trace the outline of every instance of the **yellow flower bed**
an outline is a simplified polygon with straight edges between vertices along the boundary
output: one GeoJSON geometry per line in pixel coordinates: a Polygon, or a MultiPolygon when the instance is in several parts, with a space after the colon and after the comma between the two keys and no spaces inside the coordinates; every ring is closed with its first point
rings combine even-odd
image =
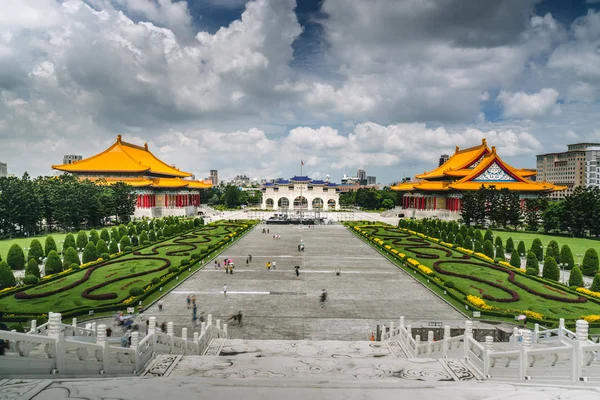
{"type": "Polygon", "coordinates": [[[582,317],[582,318],[589,323],[596,323],[600,322],[600,315],[589,315],[587,316],[582,317]]]}
{"type": "Polygon", "coordinates": [[[418,261],[411,258],[408,258],[406,261],[413,266],[417,267],[418,265],[419,267],[420,263],[418,261]]]}
{"type": "Polygon", "coordinates": [[[354,229],[358,231],[360,231],[360,226],[354,226],[354,229]]]}
{"type": "Polygon", "coordinates": [[[446,242],[441,241],[438,243],[444,246],[452,248],[454,246],[450,243],[448,243],[446,242]]]}
{"type": "Polygon", "coordinates": [[[473,295],[467,295],[467,301],[472,304],[479,308],[481,308],[486,305],[485,301],[481,298],[473,295]]]}
{"type": "Polygon", "coordinates": [[[400,253],[399,251],[398,256],[403,258],[407,256],[403,253],[400,253]]]}
{"type": "Polygon", "coordinates": [[[135,296],[132,296],[128,298],[121,303],[123,304],[128,304],[134,301],[135,300],[135,296]]]}
{"type": "Polygon", "coordinates": [[[436,238],[431,237],[428,239],[434,242],[438,243],[440,240],[436,238]]]}
{"type": "Polygon", "coordinates": [[[15,288],[16,287],[9,287],[5,288],[1,290],[0,289],[0,294],[4,293],[5,292],[9,291],[15,288]]]}
{"type": "Polygon", "coordinates": [[[394,249],[391,249],[391,252],[395,254],[398,254],[398,250],[394,249]]]}
{"type": "Polygon", "coordinates": [[[482,253],[474,253],[474,255],[482,259],[491,263],[493,263],[493,260],[489,257],[482,253]]]}
{"type": "Polygon", "coordinates": [[[384,248],[388,250],[392,249],[391,248],[391,246],[389,245],[385,245],[384,248]]]}
{"type": "Polygon", "coordinates": [[[581,287],[580,287],[576,289],[576,291],[582,293],[596,298],[600,298],[600,292],[595,292],[585,288],[581,287]]]}
{"type": "Polygon", "coordinates": [[[457,247],[456,250],[457,250],[464,253],[469,254],[473,254],[474,252],[474,251],[461,247],[457,247]]]}
{"type": "Polygon", "coordinates": [[[421,264],[419,264],[418,267],[418,269],[427,275],[433,275],[433,271],[429,268],[421,264]]]}
{"type": "Polygon", "coordinates": [[[540,313],[528,310],[525,310],[523,313],[528,317],[539,320],[543,319],[543,315],[540,313]]]}

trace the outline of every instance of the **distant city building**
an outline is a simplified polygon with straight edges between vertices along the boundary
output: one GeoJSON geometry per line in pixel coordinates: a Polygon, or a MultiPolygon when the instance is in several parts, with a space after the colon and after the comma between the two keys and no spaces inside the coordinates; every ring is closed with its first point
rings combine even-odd
{"type": "Polygon", "coordinates": [[[64,155],[63,158],[63,164],[71,164],[75,162],[83,160],[81,155],[64,155]]]}
{"type": "Polygon", "coordinates": [[[4,163],[0,162],[0,177],[6,177],[8,176],[7,163],[4,163]]]}
{"type": "Polygon", "coordinates": [[[212,185],[216,187],[219,183],[218,176],[218,170],[210,170],[210,174],[209,179],[210,180],[212,185]]]}
{"type": "Polygon", "coordinates": [[[250,183],[250,178],[245,175],[238,175],[230,182],[237,186],[246,185],[250,183]]]}
{"type": "Polygon", "coordinates": [[[357,174],[357,178],[359,181],[366,180],[366,171],[363,169],[358,169],[357,174]]]}
{"type": "Polygon", "coordinates": [[[341,184],[344,185],[358,185],[359,183],[359,181],[357,177],[350,177],[346,175],[348,174],[344,174],[341,180],[341,184]]]}
{"type": "Polygon", "coordinates": [[[571,194],[576,187],[587,185],[594,185],[598,184],[598,156],[600,153],[600,143],[578,143],[567,145],[567,152],[548,153],[536,156],[537,181],[547,182],[567,187],[566,190],[550,193],[550,197],[554,199],[561,199],[571,194]]]}
{"type": "Polygon", "coordinates": [[[370,185],[375,185],[376,183],[376,177],[374,176],[367,176],[366,179],[367,183],[365,184],[370,185]]]}
{"type": "Polygon", "coordinates": [[[446,154],[442,154],[439,159],[439,163],[438,166],[442,166],[443,164],[447,162],[450,157],[450,156],[446,154]]]}

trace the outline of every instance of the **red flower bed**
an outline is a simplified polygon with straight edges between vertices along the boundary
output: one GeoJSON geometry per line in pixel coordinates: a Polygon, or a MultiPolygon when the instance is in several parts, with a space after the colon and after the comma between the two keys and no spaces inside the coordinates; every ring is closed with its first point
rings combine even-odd
{"type": "Polygon", "coordinates": [[[119,289],[121,290],[124,290],[136,283],[140,282],[143,280],[139,279],[127,283],[123,286],[119,289]]]}

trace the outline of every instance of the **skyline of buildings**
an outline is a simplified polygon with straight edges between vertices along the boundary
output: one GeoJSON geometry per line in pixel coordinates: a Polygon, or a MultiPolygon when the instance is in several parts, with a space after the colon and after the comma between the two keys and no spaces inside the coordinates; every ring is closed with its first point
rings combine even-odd
{"type": "Polygon", "coordinates": [[[7,163],[0,162],[0,177],[7,177],[8,175],[7,163]]]}

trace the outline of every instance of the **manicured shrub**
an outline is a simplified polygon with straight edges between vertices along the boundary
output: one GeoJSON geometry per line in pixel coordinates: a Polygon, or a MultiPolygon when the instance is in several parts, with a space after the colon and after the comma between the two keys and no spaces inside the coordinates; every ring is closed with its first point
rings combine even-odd
{"type": "Polygon", "coordinates": [[[100,257],[104,260],[109,260],[110,258],[110,254],[107,252],[103,253],[101,253],[100,257]]]}
{"type": "Polygon", "coordinates": [[[183,259],[180,261],[180,265],[183,266],[185,266],[190,264],[190,260],[188,259],[183,259]]]}
{"type": "Polygon", "coordinates": [[[565,245],[562,246],[560,254],[560,258],[561,262],[565,264],[565,269],[569,269],[569,270],[573,268],[575,264],[574,262],[574,258],[569,246],[565,244],[565,245]]]}
{"type": "Polygon", "coordinates": [[[94,243],[96,245],[100,237],[98,233],[95,229],[92,229],[90,232],[90,241],[94,243]]]}
{"type": "Polygon", "coordinates": [[[44,256],[47,258],[51,250],[58,251],[56,244],[52,236],[48,236],[45,240],[44,249],[44,256]]]}
{"type": "Polygon", "coordinates": [[[129,237],[126,235],[124,236],[122,236],[119,242],[120,247],[121,251],[125,251],[123,249],[128,246],[131,246],[131,242],[129,237]]]}
{"type": "Polygon", "coordinates": [[[486,240],[483,245],[483,254],[492,259],[494,259],[494,249],[491,240],[486,240]]]}
{"type": "Polygon", "coordinates": [[[148,235],[148,240],[151,242],[155,242],[157,240],[155,231],[153,230],[151,230],[148,235]]]}
{"type": "Polygon", "coordinates": [[[585,253],[582,265],[582,271],[583,275],[588,276],[594,276],[598,271],[599,266],[598,255],[595,249],[590,248],[585,253]]]}
{"type": "Polygon", "coordinates": [[[473,237],[474,237],[476,241],[479,241],[483,243],[483,239],[484,239],[483,235],[479,229],[476,229],[473,237]]]}
{"type": "Polygon", "coordinates": [[[38,262],[33,258],[30,258],[28,262],[27,266],[25,270],[25,275],[32,275],[38,278],[40,278],[40,271],[38,262]]]}
{"type": "Polygon", "coordinates": [[[548,244],[548,246],[546,250],[546,257],[553,257],[557,264],[561,262],[560,253],[559,247],[557,242],[555,240],[551,240],[548,244]]]}
{"type": "Polygon", "coordinates": [[[84,263],[88,263],[94,261],[96,261],[98,257],[98,254],[96,250],[96,247],[93,242],[90,241],[86,246],[82,255],[82,262],[84,263]]]}
{"type": "Polygon", "coordinates": [[[512,253],[511,251],[510,265],[516,268],[520,269],[521,267],[521,259],[516,249],[513,248],[512,253]]]}
{"type": "Polygon", "coordinates": [[[514,247],[514,243],[512,237],[509,237],[507,240],[505,249],[507,253],[512,253],[515,248],[514,247]]]}
{"type": "Polygon", "coordinates": [[[103,239],[99,238],[96,244],[96,254],[99,255],[103,254],[104,253],[109,253],[108,247],[106,243],[103,239]]]}
{"type": "Polygon", "coordinates": [[[536,238],[532,241],[532,244],[530,249],[531,253],[532,251],[536,256],[539,262],[543,260],[543,248],[540,239],[536,238]]]}
{"type": "Polygon", "coordinates": [[[492,230],[488,228],[485,232],[484,237],[484,244],[486,240],[487,241],[493,242],[493,234],[492,230]]]}
{"type": "Polygon", "coordinates": [[[146,230],[142,230],[139,236],[139,242],[142,243],[147,242],[149,239],[148,234],[146,230]]]}
{"type": "Polygon", "coordinates": [[[494,244],[496,247],[501,246],[503,246],[503,242],[501,237],[500,236],[496,236],[495,239],[494,244]]]}
{"type": "Polygon", "coordinates": [[[132,247],[136,247],[139,246],[139,241],[138,236],[134,235],[131,238],[131,245],[132,247]]]}
{"type": "Polygon", "coordinates": [[[126,226],[124,224],[120,224],[118,227],[118,232],[120,237],[126,236],[128,235],[128,231],[126,226]]]}
{"type": "Polygon", "coordinates": [[[75,270],[77,269],[81,266],[75,263],[73,263],[69,265],[68,268],[64,268],[67,269],[75,270]]]}
{"type": "Polygon", "coordinates": [[[596,273],[594,276],[594,277],[590,290],[596,292],[600,292],[600,273],[596,273]]]}
{"type": "Polygon", "coordinates": [[[560,279],[560,272],[557,264],[555,259],[551,256],[547,256],[544,261],[543,269],[542,273],[542,277],[550,280],[557,281],[560,279]]]}
{"type": "Polygon", "coordinates": [[[201,258],[201,255],[198,253],[192,253],[190,257],[191,257],[192,260],[196,260],[201,258]]]}
{"type": "Polygon", "coordinates": [[[463,242],[463,246],[462,247],[469,250],[473,250],[473,241],[471,236],[467,236],[463,242]]]}
{"type": "Polygon", "coordinates": [[[131,221],[127,226],[127,232],[129,236],[137,235],[137,230],[135,226],[131,221]]]}
{"type": "Polygon", "coordinates": [[[107,243],[110,242],[110,236],[109,232],[107,228],[103,228],[101,231],[100,235],[100,239],[104,240],[106,244],[107,243]]]}
{"type": "Polygon", "coordinates": [[[77,249],[84,249],[88,243],[88,240],[86,232],[82,230],[80,230],[77,235],[76,241],[77,249]]]}
{"type": "Polygon", "coordinates": [[[470,238],[475,238],[476,234],[476,229],[473,227],[468,227],[468,236],[472,237],[470,238]]]}
{"type": "Polygon", "coordinates": [[[568,283],[570,287],[583,287],[584,285],[583,276],[581,270],[578,266],[574,266],[570,272],[570,275],[568,283]]]}
{"type": "Polygon", "coordinates": [[[474,245],[474,251],[480,253],[484,252],[483,251],[483,246],[481,242],[480,241],[476,241],[474,245]]]}
{"type": "Polygon", "coordinates": [[[453,281],[445,281],[444,284],[444,286],[450,288],[454,288],[455,285],[453,281]]]}
{"type": "Polygon", "coordinates": [[[443,242],[447,242],[448,238],[448,236],[446,232],[447,231],[441,231],[440,236],[440,240],[443,242]]]}
{"type": "Polygon", "coordinates": [[[143,294],[144,292],[143,288],[137,287],[132,287],[129,291],[130,296],[138,296],[143,294]]]}
{"type": "Polygon", "coordinates": [[[112,229],[111,227],[110,239],[111,241],[115,241],[117,242],[120,240],[121,236],[119,232],[117,227],[113,227],[112,229]]]}
{"type": "Polygon", "coordinates": [[[174,273],[179,272],[179,268],[176,266],[172,266],[167,270],[171,273],[174,273]]]}
{"type": "Polygon", "coordinates": [[[539,273],[539,262],[537,258],[536,254],[531,251],[527,253],[526,264],[526,274],[529,275],[533,275],[537,276],[539,273]]]}
{"type": "Polygon", "coordinates": [[[464,243],[464,239],[463,235],[459,232],[456,236],[454,242],[457,246],[463,247],[464,243]]]}
{"type": "Polygon", "coordinates": [[[171,236],[171,227],[168,225],[167,225],[163,228],[162,233],[165,237],[167,237],[171,236]]]}
{"type": "Polygon", "coordinates": [[[505,251],[501,243],[500,244],[496,246],[495,257],[496,260],[505,261],[506,257],[505,256],[505,251]]]}
{"type": "Polygon", "coordinates": [[[447,242],[451,244],[454,244],[455,242],[455,234],[453,232],[449,232],[447,236],[447,242]]]}
{"type": "Polygon", "coordinates": [[[157,239],[160,240],[164,238],[164,234],[162,229],[159,229],[157,232],[157,239]]]}
{"type": "Polygon", "coordinates": [[[123,250],[122,248],[122,251],[127,252],[131,252],[133,250],[132,247],[133,246],[125,246],[123,250]]]}
{"type": "Polygon", "coordinates": [[[69,248],[77,249],[75,240],[74,236],[70,233],[66,235],[64,241],[62,248],[62,251],[63,255],[66,251],[68,247],[69,248]]]}
{"type": "Polygon", "coordinates": [[[56,251],[52,250],[48,255],[46,260],[45,267],[45,275],[49,275],[57,273],[63,271],[63,265],[61,261],[60,257],[56,251]]]}
{"type": "Polygon", "coordinates": [[[33,239],[30,243],[30,249],[28,250],[27,259],[28,260],[32,258],[39,262],[44,256],[44,252],[43,248],[41,244],[38,239],[33,239]]]}
{"type": "Polygon", "coordinates": [[[523,241],[519,241],[517,248],[517,250],[518,254],[522,256],[526,256],[526,250],[525,245],[523,241]]]}
{"type": "Polygon", "coordinates": [[[7,257],[6,261],[12,270],[23,270],[25,267],[25,258],[24,253],[22,249],[19,245],[15,243],[10,248],[7,257]]]}
{"type": "Polygon", "coordinates": [[[464,239],[468,234],[468,228],[465,224],[461,224],[459,230],[459,232],[462,236],[464,239]]]}
{"type": "Polygon", "coordinates": [[[37,283],[39,279],[37,276],[31,275],[25,275],[23,279],[23,283],[27,285],[32,285],[37,283]]]}
{"type": "Polygon", "coordinates": [[[111,255],[119,252],[119,250],[117,242],[113,240],[113,241],[110,242],[109,247],[109,252],[111,255]]]}
{"type": "Polygon", "coordinates": [[[6,261],[0,261],[0,289],[4,289],[10,287],[14,287],[16,284],[16,280],[12,271],[10,267],[6,261]]]}
{"type": "Polygon", "coordinates": [[[154,277],[153,279],[152,277],[151,283],[156,285],[156,284],[160,283],[160,278],[156,277],[154,277]]]}
{"type": "Polygon", "coordinates": [[[74,248],[70,247],[69,247],[64,254],[63,259],[63,266],[66,270],[71,264],[75,264],[80,265],[80,259],[78,253],[74,248]]]}

